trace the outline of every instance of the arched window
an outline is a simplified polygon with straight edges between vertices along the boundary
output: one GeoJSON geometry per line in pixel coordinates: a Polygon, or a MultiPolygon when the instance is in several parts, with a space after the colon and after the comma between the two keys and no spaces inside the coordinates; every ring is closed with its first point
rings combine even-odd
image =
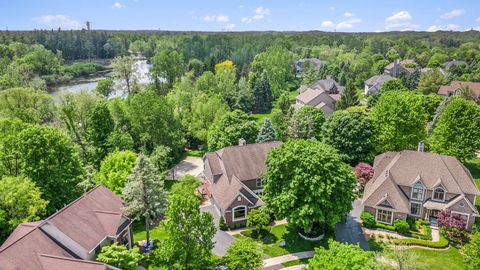
{"type": "Polygon", "coordinates": [[[412,188],[412,199],[421,200],[423,200],[424,188],[422,184],[418,182],[414,184],[412,188]]]}
{"type": "Polygon", "coordinates": [[[443,188],[439,187],[435,189],[434,188],[433,195],[433,199],[436,200],[444,201],[445,199],[445,190],[443,188]]]}
{"type": "Polygon", "coordinates": [[[246,219],[247,211],[247,207],[245,206],[238,206],[232,209],[233,217],[232,219],[233,221],[244,220],[246,219]]]}

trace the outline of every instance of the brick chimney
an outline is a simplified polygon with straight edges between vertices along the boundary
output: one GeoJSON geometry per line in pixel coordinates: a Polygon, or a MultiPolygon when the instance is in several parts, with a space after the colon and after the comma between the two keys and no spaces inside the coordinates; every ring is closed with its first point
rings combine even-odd
{"type": "Polygon", "coordinates": [[[245,146],[247,144],[245,139],[244,138],[240,138],[238,142],[238,145],[241,146],[245,146]]]}

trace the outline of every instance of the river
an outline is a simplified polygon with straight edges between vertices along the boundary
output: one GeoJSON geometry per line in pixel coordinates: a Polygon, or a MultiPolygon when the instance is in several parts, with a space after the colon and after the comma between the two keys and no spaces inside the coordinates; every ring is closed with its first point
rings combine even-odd
{"type": "MultiPolygon", "coordinates": [[[[66,93],[77,93],[83,91],[94,91],[97,85],[99,80],[104,79],[111,76],[111,72],[106,74],[102,74],[102,76],[94,77],[86,79],[78,80],[64,85],[60,85],[56,87],[52,88],[51,94],[54,98],[62,95],[66,93]]],[[[151,79],[149,69],[152,64],[148,64],[146,60],[140,59],[135,62],[134,66],[135,72],[134,77],[139,84],[147,84],[151,82],[151,79]]],[[[110,97],[119,97],[124,95],[124,90],[123,85],[120,80],[114,80],[115,84],[115,90],[110,97]]]]}

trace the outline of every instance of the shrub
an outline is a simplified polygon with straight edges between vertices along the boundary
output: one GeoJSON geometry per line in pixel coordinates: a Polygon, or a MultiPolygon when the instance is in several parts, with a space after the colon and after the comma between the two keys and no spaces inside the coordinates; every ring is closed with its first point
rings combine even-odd
{"type": "Polygon", "coordinates": [[[396,221],[395,219],[394,226],[396,232],[403,234],[408,234],[410,229],[410,227],[406,220],[397,219],[396,221]]]}
{"type": "Polygon", "coordinates": [[[364,226],[368,228],[374,228],[376,224],[375,218],[374,217],[371,213],[364,211],[363,213],[362,211],[361,217],[360,217],[364,226]]]}
{"type": "Polygon", "coordinates": [[[219,220],[219,229],[224,231],[227,230],[228,230],[228,226],[226,225],[225,220],[223,216],[221,216],[219,220]]]}
{"type": "Polygon", "coordinates": [[[391,241],[394,243],[400,245],[410,246],[415,245],[433,248],[444,248],[448,246],[449,242],[445,237],[441,236],[439,241],[438,242],[434,242],[426,240],[420,239],[411,238],[399,239],[395,239],[391,241]]]}
{"type": "Polygon", "coordinates": [[[265,232],[270,222],[270,217],[268,213],[259,209],[253,209],[248,212],[247,217],[247,227],[253,227],[255,232],[255,235],[260,236],[265,232]]]}
{"type": "Polygon", "coordinates": [[[376,223],[374,227],[381,228],[386,230],[395,231],[395,227],[391,225],[381,223],[377,222],[376,223]]]}
{"type": "Polygon", "coordinates": [[[411,230],[418,230],[419,226],[418,228],[417,223],[415,219],[415,218],[409,216],[406,220],[411,230]]]}

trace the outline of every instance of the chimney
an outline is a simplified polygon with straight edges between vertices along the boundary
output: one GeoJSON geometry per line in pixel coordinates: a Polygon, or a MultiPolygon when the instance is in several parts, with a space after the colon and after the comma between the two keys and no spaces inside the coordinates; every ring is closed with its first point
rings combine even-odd
{"type": "Polygon", "coordinates": [[[400,59],[395,59],[394,62],[394,66],[396,66],[400,64],[400,59]]]}
{"type": "Polygon", "coordinates": [[[327,74],[326,79],[332,79],[332,76],[330,75],[328,75],[327,74]]]}
{"type": "Polygon", "coordinates": [[[424,141],[420,141],[418,144],[418,152],[424,152],[424,141]]]}
{"type": "Polygon", "coordinates": [[[240,138],[238,142],[238,145],[241,146],[245,146],[247,144],[245,139],[241,138],[240,138]]]}

